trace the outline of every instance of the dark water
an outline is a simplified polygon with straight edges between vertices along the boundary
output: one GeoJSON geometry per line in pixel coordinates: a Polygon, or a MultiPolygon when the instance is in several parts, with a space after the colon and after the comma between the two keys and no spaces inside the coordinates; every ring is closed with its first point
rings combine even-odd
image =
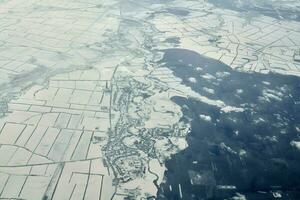
{"type": "Polygon", "coordinates": [[[178,97],[173,98],[174,102],[181,106],[185,116],[180,120],[191,121],[192,130],[187,139],[189,147],[174,156],[166,162],[167,172],[165,173],[166,183],[162,184],[158,193],[158,199],[178,200],[179,196],[178,184],[181,184],[183,199],[191,200],[196,199],[230,199],[238,193],[245,195],[247,199],[274,199],[273,192],[283,195],[281,199],[300,199],[300,151],[295,146],[291,145],[291,141],[300,141],[300,77],[271,74],[265,75],[256,73],[252,74],[234,71],[224,64],[218,61],[204,57],[192,51],[181,49],[170,49],[165,51],[161,64],[170,68],[175,75],[183,79],[183,84],[190,86],[193,90],[211,99],[220,100],[228,105],[245,108],[245,112],[235,112],[225,113],[218,108],[193,99],[178,97]],[[211,121],[202,119],[200,115],[210,116],[211,121]],[[189,77],[194,77],[198,83],[189,82],[189,77]],[[230,185],[230,188],[224,189],[219,185],[230,185]],[[168,188],[172,185],[172,191],[168,188]]]}
{"type": "Polygon", "coordinates": [[[167,12],[174,15],[179,16],[185,16],[189,15],[190,12],[187,10],[180,8],[171,8],[167,9],[167,12]]]}
{"type": "Polygon", "coordinates": [[[279,19],[291,20],[300,21],[300,15],[299,8],[290,9],[278,8],[274,8],[271,3],[264,3],[264,5],[261,1],[261,4],[263,5],[257,6],[253,0],[247,1],[243,1],[239,2],[238,0],[209,0],[207,1],[211,3],[218,7],[219,7],[245,13],[252,12],[279,19]]]}

